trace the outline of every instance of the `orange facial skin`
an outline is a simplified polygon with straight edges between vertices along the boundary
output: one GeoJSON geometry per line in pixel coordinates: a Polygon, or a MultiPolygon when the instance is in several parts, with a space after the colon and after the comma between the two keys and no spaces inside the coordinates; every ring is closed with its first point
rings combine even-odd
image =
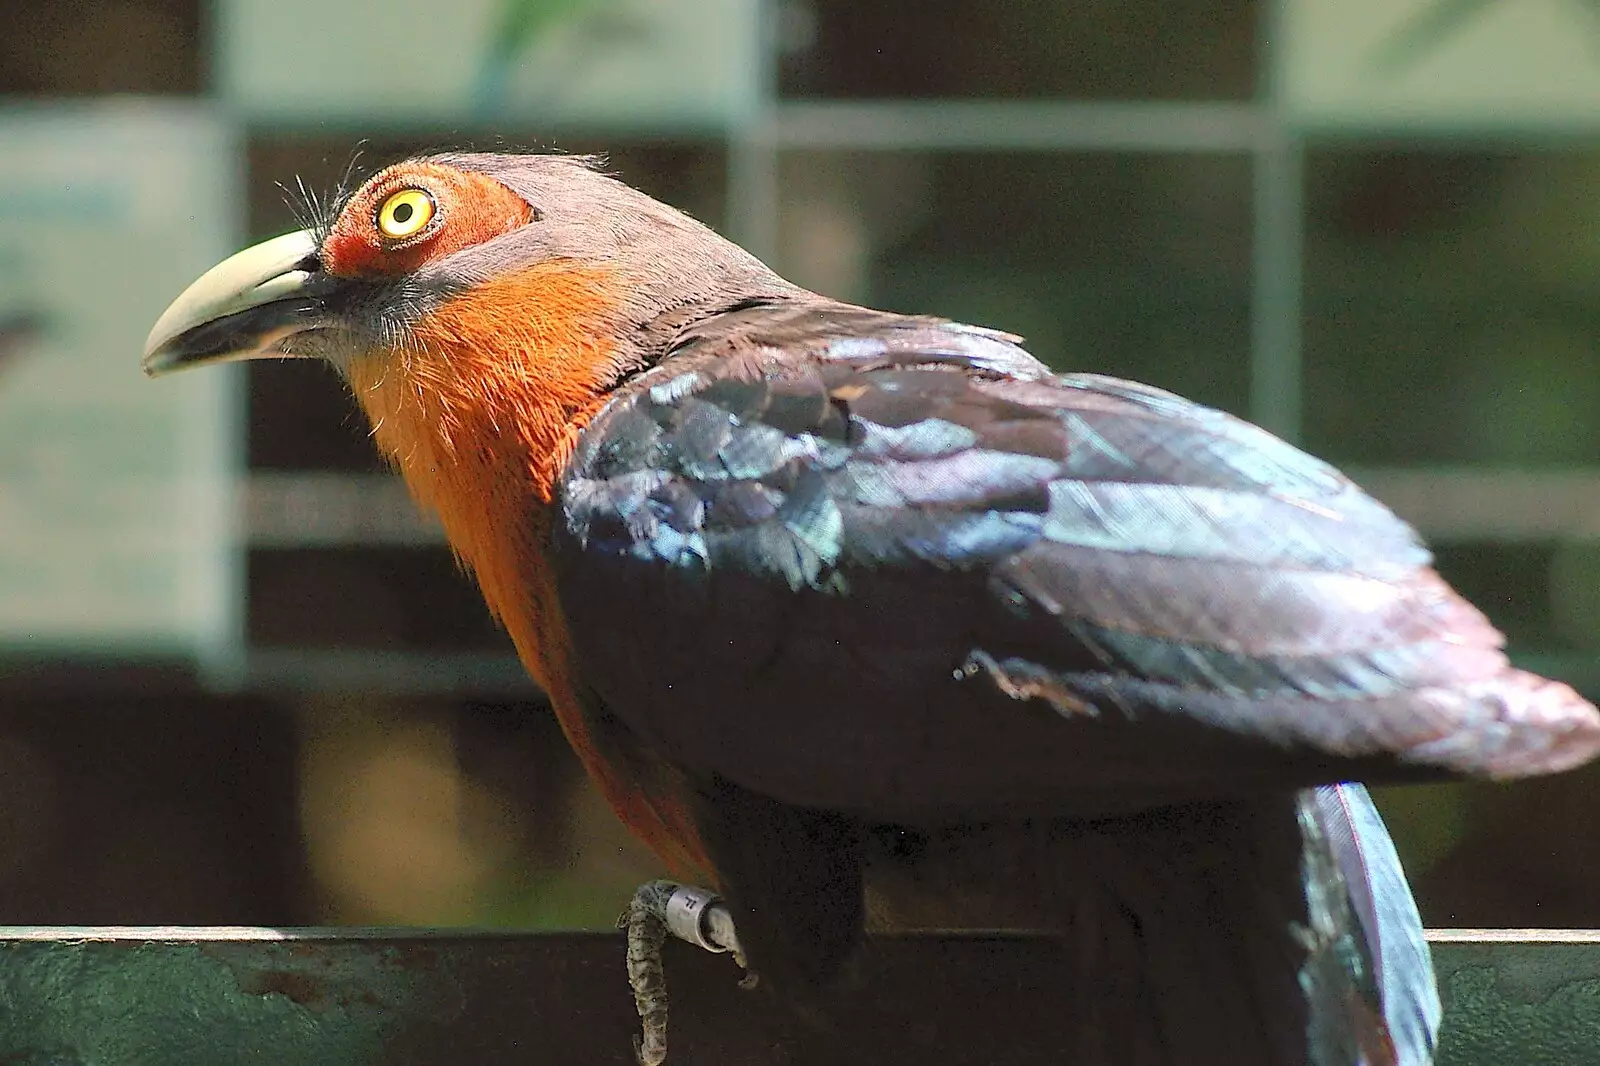
{"type": "Polygon", "coordinates": [[[430,262],[507,232],[528,222],[534,216],[529,204],[505,187],[487,176],[429,163],[413,163],[392,167],[380,174],[342,210],[321,247],[324,270],[337,277],[368,277],[399,276],[430,262]],[[376,226],[377,211],[392,194],[408,188],[426,189],[435,201],[435,216],[414,236],[397,242],[385,239],[376,226]]]}

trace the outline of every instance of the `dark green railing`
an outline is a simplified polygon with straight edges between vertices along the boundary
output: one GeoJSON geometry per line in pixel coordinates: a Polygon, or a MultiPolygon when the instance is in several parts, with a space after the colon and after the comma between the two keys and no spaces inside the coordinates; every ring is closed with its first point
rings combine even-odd
{"type": "MultiPolygon", "coordinates": [[[[623,973],[621,939],[615,935],[467,933],[453,931],[136,928],[0,929],[0,1064],[7,1066],[376,1066],[482,1066],[554,1063],[627,1065],[635,1020],[623,973]]],[[[667,957],[674,998],[670,1061],[689,1066],[806,1066],[813,1063],[1058,1065],[1039,1035],[1052,1015],[1054,953],[1046,940],[1002,936],[919,936],[877,940],[863,963],[862,994],[818,1026],[761,994],[740,991],[733,963],[674,942],[667,957]]],[[[1581,931],[1442,931],[1431,935],[1447,1014],[1440,1066],[1581,1066],[1600,1063],[1600,933],[1581,931]]]]}

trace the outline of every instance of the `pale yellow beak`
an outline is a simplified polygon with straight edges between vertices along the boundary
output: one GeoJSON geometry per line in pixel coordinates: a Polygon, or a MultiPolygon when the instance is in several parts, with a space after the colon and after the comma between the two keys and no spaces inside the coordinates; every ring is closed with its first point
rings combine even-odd
{"type": "Polygon", "coordinates": [[[326,326],[323,298],[330,284],[317,263],[317,243],[311,231],[297,231],[249,247],[211,268],[179,295],[157,320],[146,342],[142,363],[145,373],[155,375],[199,364],[292,355],[283,345],[291,336],[326,326]]]}

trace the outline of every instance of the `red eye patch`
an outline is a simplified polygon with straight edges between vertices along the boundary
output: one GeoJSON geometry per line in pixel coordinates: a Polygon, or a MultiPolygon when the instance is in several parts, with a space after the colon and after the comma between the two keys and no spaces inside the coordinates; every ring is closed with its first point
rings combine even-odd
{"type": "Polygon", "coordinates": [[[428,262],[492,238],[530,222],[534,211],[519,195],[485,175],[427,162],[398,163],[374,176],[347,203],[321,247],[323,269],[339,277],[393,276],[410,272],[428,262]],[[435,216],[417,235],[397,241],[385,237],[377,225],[378,208],[394,193],[407,189],[421,189],[434,200],[435,216]]]}

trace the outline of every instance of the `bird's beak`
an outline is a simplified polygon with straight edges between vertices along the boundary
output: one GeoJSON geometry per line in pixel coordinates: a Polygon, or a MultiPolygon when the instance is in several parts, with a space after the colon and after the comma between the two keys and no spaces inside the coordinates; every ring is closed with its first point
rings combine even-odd
{"type": "Polygon", "coordinates": [[[151,376],[199,364],[295,354],[284,345],[292,336],[328,326],[325,299],[334,281],[320,270],[316,240],[310,231],[299,231],[274,238],[239,252],[209,270],[185,290],[159,317],[147,339],[142,362],[144,371],[151,376]]]}

